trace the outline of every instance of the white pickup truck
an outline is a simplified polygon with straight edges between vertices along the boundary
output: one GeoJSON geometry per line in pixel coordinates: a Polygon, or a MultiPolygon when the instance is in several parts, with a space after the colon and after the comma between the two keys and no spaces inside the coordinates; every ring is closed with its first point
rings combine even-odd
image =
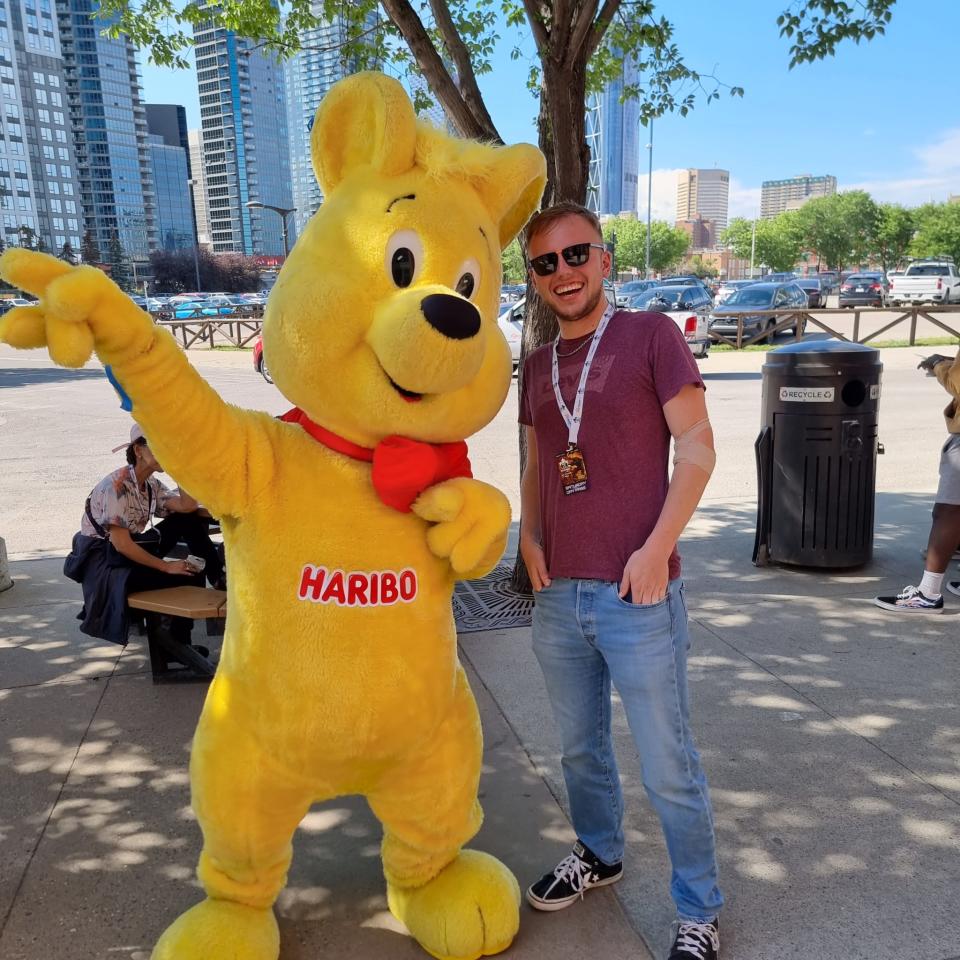
{"type": "Polygon", "coordinates": [[[936,303],[941,304],[960,303],[960,272],[950,258],[940,258],[913,262],[902,275],[893,277],[887,301],[894,306],[909,304],[936,303]]]}

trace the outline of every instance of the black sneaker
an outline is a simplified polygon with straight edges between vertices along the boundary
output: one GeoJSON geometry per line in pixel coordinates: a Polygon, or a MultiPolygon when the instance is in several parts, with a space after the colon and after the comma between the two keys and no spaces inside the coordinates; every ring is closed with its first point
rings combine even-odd
{"type": "Polygon", "coordinates": [[[680,922],[677,934],[667,960],[718,960],[720,947],[718,919],[711,922],[680,922]]]}
{"type": "Polygon", "coordinates": [[[612,865],[604,864],[578,839],[571,853],[558,864],[554,870],[546,874],[528,888],[526,894],[528,902],[536,909],[543,911],[557,911],[571,905],[589,889],[614,883],[623,876],[622,861],[612,865]]]}
{"type": "Polygon", "coordinates": [[[960,581],[951,581],[946,584],[947,590],[956,595],[960,596],[960,581]]]}
{"type": "Polygon", "coordinates": [[[884,596],[876,597],[873,602],[878,607],[896,612],[911,613],[942,614],[944,609],[942,596],[934,600],[924,596],[916,586],[906,586],[897,596],[884,596]]]}

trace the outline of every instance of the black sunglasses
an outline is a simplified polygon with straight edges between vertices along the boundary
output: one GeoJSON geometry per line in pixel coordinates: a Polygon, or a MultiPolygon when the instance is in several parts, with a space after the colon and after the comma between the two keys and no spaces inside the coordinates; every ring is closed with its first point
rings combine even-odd
{"type": "MultiPolygon", "coordinates": [[[[602,250],[606,249],[603,244],[584,242],[568,246],[559,251],[567,265],[574,267],[582,266],[589,260],[591,247],[602,250]]],[[[557,252],[549,252],[530,259],[529,266],[538,275],[543,277],[548,276],[556,272],[559,261],[557,252]]]]}

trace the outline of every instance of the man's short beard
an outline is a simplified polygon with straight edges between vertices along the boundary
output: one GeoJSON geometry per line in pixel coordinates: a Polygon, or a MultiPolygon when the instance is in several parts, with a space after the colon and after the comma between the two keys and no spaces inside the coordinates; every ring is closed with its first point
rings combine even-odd
{"type": "Polygon", "coordinates": [[[597,292],[596,296],[592,300],[577,316],[571,317],[556,313],[558,321],[573,323],[581,321],[593,313],[604,294],[602,286],[597,292]]]}

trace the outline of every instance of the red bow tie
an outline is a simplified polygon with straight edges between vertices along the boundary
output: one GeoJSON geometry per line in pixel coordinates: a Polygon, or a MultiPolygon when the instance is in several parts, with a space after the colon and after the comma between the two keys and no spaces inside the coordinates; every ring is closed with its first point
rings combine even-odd
{"type": "Polygon", "coordinates": [[[279,418],[284,422],[297,423],[316,440],[329,448],[355,459],[372,463],[372,482],[381,502],[401,512],[410,512],[412,504],[423,491],[439,482],[458,477],[473,477],[465,441],[435,444],[412,440],[401,436],[389,436],[380,441],[375,448],[363,447],[335,434],[314,422],[300,409],[295,407],[279,418]]]}

